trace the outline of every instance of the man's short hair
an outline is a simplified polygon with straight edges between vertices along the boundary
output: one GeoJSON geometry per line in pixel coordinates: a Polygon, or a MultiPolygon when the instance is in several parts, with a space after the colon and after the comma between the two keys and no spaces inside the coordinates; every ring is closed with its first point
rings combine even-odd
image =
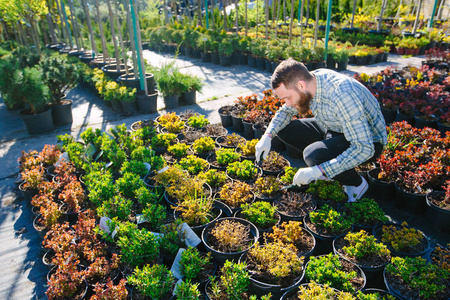
{"type": "Polygon", "coordinates": [[[313,79],[313,75],[311,74],[303,63],[295,60],[293,58],[289,58],[278,65],[271,77],[271,83],[273,90],[279,87],[282,82],[285,86],[285,87],[290,89],[295,88],[298,81],[302,80],[308,82],[313,79]]]}

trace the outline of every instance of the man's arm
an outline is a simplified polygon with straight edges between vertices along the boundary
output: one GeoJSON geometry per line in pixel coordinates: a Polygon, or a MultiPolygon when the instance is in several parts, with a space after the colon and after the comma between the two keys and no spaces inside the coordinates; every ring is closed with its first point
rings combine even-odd
{"type": "Polygon", "coordinates": [[[281,130],[289,124],[292,119],[297,113],[297,109],[293,107],[284,104],[276,113],[265,132],[265,134],[270,134],[271,138],[275,137],[278,133],[281,130]]]}

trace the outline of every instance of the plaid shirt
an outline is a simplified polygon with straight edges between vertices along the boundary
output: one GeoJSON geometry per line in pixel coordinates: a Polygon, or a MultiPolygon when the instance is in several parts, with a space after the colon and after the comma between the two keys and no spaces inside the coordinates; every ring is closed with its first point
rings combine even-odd
{"type": "MultiPolygon", "coordinates": [[[[326,69],[320,69],[312,72],[315,76],[317,84],[315,95],[311,102],[310,108],[320,126],[325,129],[344,134],[346,140],[350,142],[350,147],[337,157],[320,165],[327,177],[332,178],[345,171],[355,167],[371,158],[374,153],[374,142],[379,142],[384,145],[387,143],[386,125],[377,100],[363,85],[351,77],[326,69]]],[[[266,131],[274,136],[282,129],[289,124],[293,116],[297,114],[297,110],[293,107],[283,105],[275,115],[266,131]]]]}

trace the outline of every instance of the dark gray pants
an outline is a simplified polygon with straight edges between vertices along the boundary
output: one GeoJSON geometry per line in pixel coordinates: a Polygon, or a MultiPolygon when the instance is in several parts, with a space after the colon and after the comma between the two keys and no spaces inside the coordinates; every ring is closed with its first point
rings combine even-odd
{"type": "MultiPolygon", "coordinates": [[[[278,137],[284,142],[299,151],[303,152],[303,157],[306,164],[311,167],[325,162],[335,158],[350,147],[350,142],[346,140],[343,134],[330,131],[326,131],[320,127],[314,118],[306,118],[308,119],[293,120],[283,129],[278,133],[278,137]]],[[[344,185],[359,186],[362,181],[360,177],[353,168],[335,176],[333,179],[344,185]]],[[[383,150],[383,146],[380,142],[374,143],[375,153],[367,162],[375,162],[383,150]]]]}

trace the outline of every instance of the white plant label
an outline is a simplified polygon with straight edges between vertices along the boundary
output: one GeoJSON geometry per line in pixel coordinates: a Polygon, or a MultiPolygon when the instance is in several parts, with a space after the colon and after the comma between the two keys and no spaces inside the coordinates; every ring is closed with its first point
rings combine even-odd
{"type": "Polygon", "coordinates": [[[162,233],[151,232],[156,238],[161,239],[164,237],[164,234],[162,233]]]}
{"type": "Polygon", "coordinates": [[[169,166],[167,166],[157,171],[158,173],[162,173],[168,170],[169,168],[169,166]]]}
{"type": "Polygon", "coordinates": [[[146,222],[147,220],[144,216],[143,214],[136,214],[137,225],[138,224],[140,224],[146,222]]]}
{"type": "Polygon", "coordinates": [[[101,217],[99,225],[100,230],[101,229],[108,234],[111,234],[111,237],[114,239],[114,238],[117,233],[116,227],[115,229],[114,227],[114,231],[111,233],[110,226],[109,228],[108,224],[111,220],[110,218],[106,217],[101,217]]]}
{"type": "Polygon", "coordinates": [[[184,280],[180,279],[176,282],[173,292],[173,295],[176,295],[176,292],[178,287],[183,281],[184,280]]]}
{"type": "Polygon", "coordinates": [[[62,162],[64,161],[69,162],[70,162],[69,156],[67,152],[63,152],[65,153],[62,153],[58,159],[59,160],[55,163],[55,167],[60,167],[62,162]]]}
{"type": "Polygon", "coordinates": [[[200,245],[201,240],[197,235],[191,228],[187,223],[184,223],[180,225],[179,230],[182,238],[184,237],[183,243],[184,241],[185,245],[189,247],[189,246],[196,247],[199,243],[200,245]]]}
{"type": "Polygon", "coordinates": [[[173,263],[170,270],[174,276],[174,277],[178,279],[182,279],[183,277],[182,273],[181,272],[181,268],[180,264],[182,253],[187,249],[181,248],[178,251],[173,263]]]}

